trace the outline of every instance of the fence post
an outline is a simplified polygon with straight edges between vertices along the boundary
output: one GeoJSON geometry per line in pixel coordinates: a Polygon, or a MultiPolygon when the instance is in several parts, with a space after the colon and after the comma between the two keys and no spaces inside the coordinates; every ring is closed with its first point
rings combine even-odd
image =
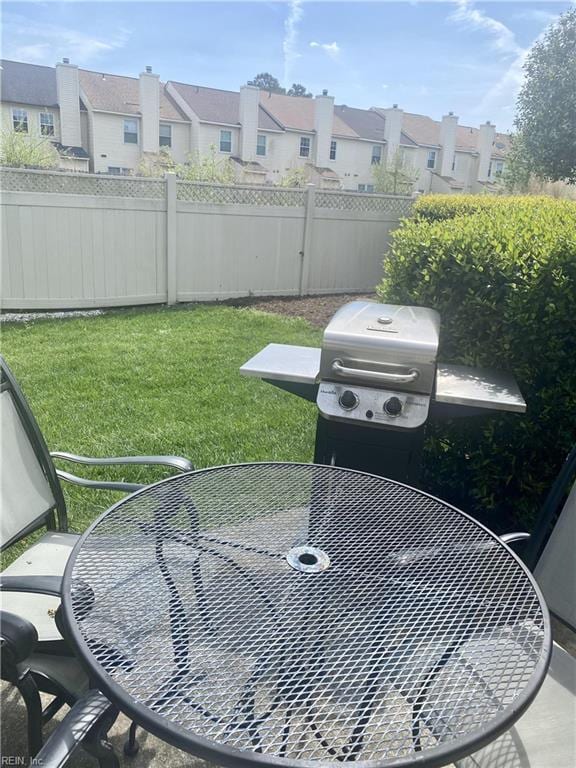
{"type": "Polygon", "coordinates": [[[177,212],[176,208],[177,200],[176,174],[172,173],[165,173],[166,189],[166,272],[167,294],[167,304],[172,305],[176,303],[177,299],[177,212]]]}
{"type": "Polygon", "coordinates": [[[313,225],[315,210],[315,185],[311,183],[306,185],[305,209],[302,249],[300,252],[301,259],[299,285],[299,296],[302,296],[308,290],[309,284],[311,256],[312,234],[313,225]]]}

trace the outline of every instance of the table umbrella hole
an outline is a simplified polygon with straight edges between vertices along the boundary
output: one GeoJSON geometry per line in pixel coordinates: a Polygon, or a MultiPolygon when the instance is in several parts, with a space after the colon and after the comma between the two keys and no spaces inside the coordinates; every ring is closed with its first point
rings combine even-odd
{"type": "Polygon", "coordinates": [[[322,571],[326,569],[330,566],[330,560],[327,554],[320,549],[308,546],[295,547],[289,550],[286,555],[286,559],[289,565],[296,570],[308,573],[314,573],[322,571]]]}

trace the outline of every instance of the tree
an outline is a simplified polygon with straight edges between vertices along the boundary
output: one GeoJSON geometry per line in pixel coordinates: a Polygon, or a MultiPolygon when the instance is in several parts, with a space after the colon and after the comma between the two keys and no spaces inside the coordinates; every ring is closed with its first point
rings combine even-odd
{"type": "Polygon", "coordinates": [[[137,172],[137,176],[152,177],[163,177],[167,171],[175,171],[177,167],[175,162],[172,157],[170,152],[166,147],[162,147],[158,153],[148,153],[142,156],[138,165],[137,172]]]}
{"type": "Polygon", "coordinates": [[[0,165],[16,168],[50,169],[58,166],[58,154],[54,146],[45,139],[37,139],[17,131],[5,130],[2,134],[0,141],[0,165]]]}
{"type": "Polygon", "coordinates": [[[309,182],[309,175],[307,170],[303,167],[296,168],[293,168],[280,179],[279,186],[291,188],[304,188],[309,182]]]}
{"type": "Polygon", "coordinates": [[[307,91],[306,87],[301,84],[294,83],[291,88],[287,91],[287,95],[292,96],[311,98],[313,93],[307,91]]]}
{"type": "Polygon", "coordinates": [[[248,83],[250,85],[256,86],[262,89],[281,94],[286,94],[286,89],[281,86],[277,78],[267,72],[257,74],[253,80],[248,83]]]}
{"type": "Polygon", "coordinates": [[[498,181],[503,187],[506,192],[512,194],[524,194],[528,192],[531,178],[531,163],[521,134],[515,134],[511,139],[511,148],[507,157],[502,177],[498,181]]]}
{"type": "Polygon", "coordinates": [[[176,166],[175,170],[179,178],[187,181],[220,183],[223,184],[233,184],[235,177],[233,168],[230,162],[227,158],[222,160],[217,157],[216,152],[216,147],[211,145],[209,155],[189,155],[185,164],[176,166]]]}
{"type": "Polygon", "coordinates": [[[418,171],[411,166],[406,160],[401,152],[397,151],[392,157],[372,166],[372,170],[375,192],[386,194],[395,194],[404,195],[409,194],[413,191],[413,186],[418,177],[418,171]]]}
{"type": "Polygon", "coordinates": [[[557,23],[550,27],[543,39],[535,44],[528,55],[524,64],[525,80],[517,101],[517,114],[515,122],[533,172],[542,179],[563,180],[576,184],[576,9],[572,9],[561,16],[557,23]]]}

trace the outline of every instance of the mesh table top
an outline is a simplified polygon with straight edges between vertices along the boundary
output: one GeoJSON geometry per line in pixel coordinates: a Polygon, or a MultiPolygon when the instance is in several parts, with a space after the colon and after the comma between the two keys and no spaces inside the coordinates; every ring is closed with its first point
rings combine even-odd
{"type": "Polygon", "coordinates": [[[181,748],[223,764],[309,765],[353,761],[378,765],[442,765],[474,750],[510,726],[536,694],[546,670],[551,643],[548,616],[538,589],[524,566],[493,534],[459,511],[423,493],[385,479],[336,467],[269,463],[220,467],[179,476],[149,487],[112,507],[83,536],[69,561],[64,584],[64,614],[69,636],[104,692],[143,726],[181,748]]]}

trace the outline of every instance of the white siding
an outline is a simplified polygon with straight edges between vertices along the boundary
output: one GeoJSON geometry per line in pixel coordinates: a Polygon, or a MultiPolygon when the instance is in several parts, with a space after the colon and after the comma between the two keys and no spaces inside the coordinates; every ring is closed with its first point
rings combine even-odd
{"type": "Polygon", "coordinates": [[[45,107],[24,105],[2,102],[1,106],[2,122],[2,130],[13,130],[12,115],[12,108],[26,110],[28,117],[28,135],[36,137],[41,136],[39,118],[41,112],[51,112],[54,116],[54,136],[48,137],[44,137],[49,140],[61,141],[60,122],[60,115],[58,107],[45,107]]]}
{"type": "Polygon", "coordinates": [[[135,170],[139,163],[141,155],[141,127],[139,118],[99,112],[93,112],[93,121],[92,125],[93,137],[93,153],[94,171],[107,173],[109,167],[123,167],[135,170]],[[133,119],[137,122],[139,130],[139,144],[124,143],[124,119],[133,119]]]}

